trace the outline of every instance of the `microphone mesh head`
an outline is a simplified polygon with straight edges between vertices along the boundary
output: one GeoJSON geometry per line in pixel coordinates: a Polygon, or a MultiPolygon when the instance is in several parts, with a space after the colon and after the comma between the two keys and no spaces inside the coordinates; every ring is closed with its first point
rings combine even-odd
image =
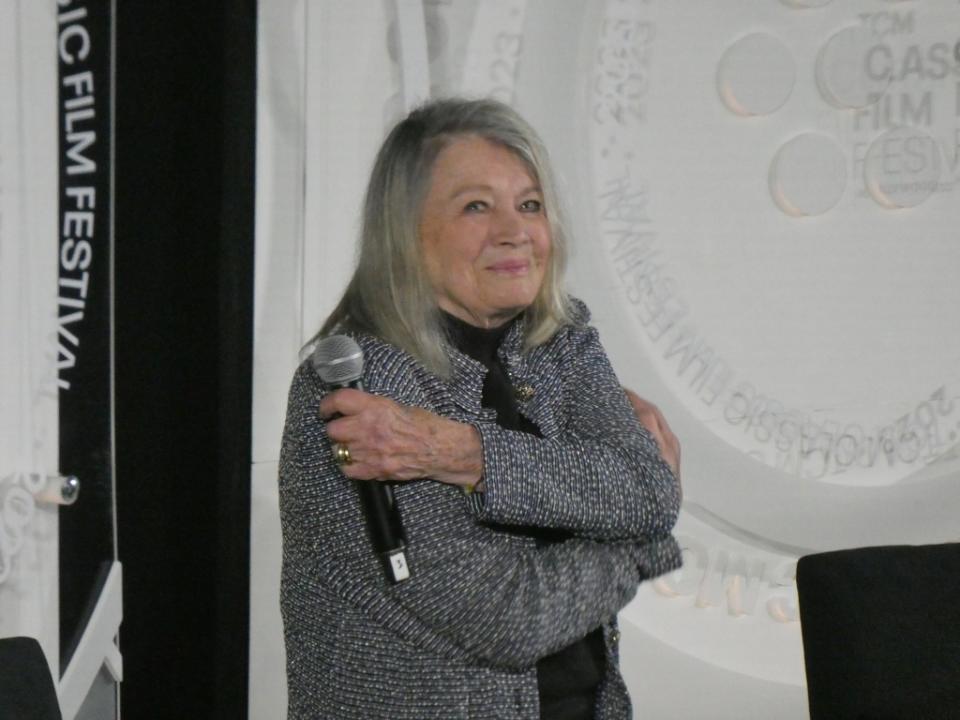
{"type": "Polygon", "coordinates": [[[333,335],[322,339],[317,343],[310,359],[313,367],[324,382],[331,385],[345,385],[360,379],[362,375],[363,365],[363,357],[361,348],[352,338],[342,335],[333,335]]]}

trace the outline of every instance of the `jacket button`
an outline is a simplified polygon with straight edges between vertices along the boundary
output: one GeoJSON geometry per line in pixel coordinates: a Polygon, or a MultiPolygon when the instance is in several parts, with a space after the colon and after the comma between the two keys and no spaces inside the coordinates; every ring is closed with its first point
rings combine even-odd
{"type": "Polygon", "coordinates": [[[534,388],[528,384],[520,384],[515,389],[515,396],[518,401],[523,402],[529,401],[534,396],[534,388]]]}

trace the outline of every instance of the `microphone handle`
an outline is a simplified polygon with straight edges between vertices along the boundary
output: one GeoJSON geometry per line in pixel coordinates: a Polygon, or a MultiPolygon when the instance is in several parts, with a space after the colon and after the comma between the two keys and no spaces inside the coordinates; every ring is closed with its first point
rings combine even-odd
{"type": "MultiPolygon", "coordinates": [[[[389,483],[378,480],[355,480],[354,484],[357,490],[373,549],[380,560],[388,579],[394,584],[407,580],[410,576],[410,570],[405,556],[406,537],[398,507],[396,506],[392,487],[389,483]]],[[[358,379],[351,382],[338,385],[339,388],[347,387],[363,390],[362,382],[358,379]]]]}
{"type": "Polygon", "coordinates": [[[395,504],[392,487],[378,480],[358,480],[354,482],[357,489],[373,549],[380,559],[389,580],[395,584],[410,578],[410,572],[405,553],[406,539],[401,522],[399,511],[395,504]]]}

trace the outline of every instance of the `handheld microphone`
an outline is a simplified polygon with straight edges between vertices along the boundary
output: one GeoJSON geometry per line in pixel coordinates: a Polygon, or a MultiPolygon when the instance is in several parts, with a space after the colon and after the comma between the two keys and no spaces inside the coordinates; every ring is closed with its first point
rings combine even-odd
{"type": "MultiPolygon", "coordinates": [[[[405,556],[406,539],[399,510],[396,505],[391,485],[378,480],[358,480],[354,482],[359,495],[373,549],[382,562],[388,579],[395,584],[410,578],[410,570],[405,556]]],[[[348,387],[362,390],[363,355],[360,346],[352,339],[343,335],[335,335],[320,339],[310,357],[311,365],[326,384],[338,389],[348,387]]]]}

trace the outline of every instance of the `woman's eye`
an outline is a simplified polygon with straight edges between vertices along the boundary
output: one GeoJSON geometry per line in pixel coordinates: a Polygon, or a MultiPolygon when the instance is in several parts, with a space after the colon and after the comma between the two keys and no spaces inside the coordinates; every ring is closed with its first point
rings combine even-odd
{"type": "Polygon", "coordinates": [[[473,201],[467,204],[463,209],[467,212],[481,212],[487,208],[487,202],[476,200],[478,201],[473,201]]]}
{"type": "Polygon", "coordinates": [[[525,212],[536,213],[540,212],[542,208],[542,204],[539,200],[531,199],[524,202],[520,205],[520,209],[525,212]]]}

